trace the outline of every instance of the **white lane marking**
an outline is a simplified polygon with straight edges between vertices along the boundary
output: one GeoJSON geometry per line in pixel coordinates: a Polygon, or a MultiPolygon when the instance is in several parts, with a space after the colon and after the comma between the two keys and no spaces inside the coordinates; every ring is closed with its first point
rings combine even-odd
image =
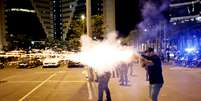
{"type": "MultiPolygon", "coordinates": [[[[51,83],[85,83],[87,81],[60,81],[54,80],[50,80],[46,82],[51,83]]],[[[44,81],[9,81],[6,83],[37,83],[42,82],[44,81]]]]}
{"type": "Polygon", "coordinates": [[[16,77],[18,76],[9,76],[0,80],[1,81],[5,81],[9,79],[11,79],[16,77]]]}
{"type": "Polygon", "coordinates": [[[94,96],[98,98],[98,88],[97,90],[98,87],[94,81],[92,84],[92,86],[94,94],[94,96]]]}
{"type": "Polygon", "coordinates": [[[38,85],[24,96],[17,101],[22,101],[26,98],[36,90],[39,88],[49,80],[54,76],[56,75],[56,71],[55,73],[51,75],[45,80],[38,85]]]}
{"type": "Polygon", "coordinates": [[[87,82],[88,94],[88,99],[91,100],[92,100],[93,96],[92,98],[92,89],[90,85],[90,82],[87,82]]]}

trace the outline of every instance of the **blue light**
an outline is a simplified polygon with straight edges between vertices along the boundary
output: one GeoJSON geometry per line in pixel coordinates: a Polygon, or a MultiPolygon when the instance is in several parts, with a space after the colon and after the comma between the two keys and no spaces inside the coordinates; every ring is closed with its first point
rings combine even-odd
{"type": "Polygon", "coordinates": [[[185,51],[189,53],[191,53],[195,51],[196,51],[196,49],[192,47],[193,48],[186,48],[185,51]]]}
{"type": "Polygon", "coordinates": [[[174,57],[174,54],[172,53],[170,53],[170,57],[174,57]]]}

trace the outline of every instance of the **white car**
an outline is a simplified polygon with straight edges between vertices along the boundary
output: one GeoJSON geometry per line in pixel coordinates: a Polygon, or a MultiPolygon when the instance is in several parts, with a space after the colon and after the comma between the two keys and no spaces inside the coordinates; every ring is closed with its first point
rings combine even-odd
{"type": "Polygon", "coordinates": [[[56,58],[46,58],[43,62],[43,67],[58,67],[60,64],[60,60],[56,58]]]}

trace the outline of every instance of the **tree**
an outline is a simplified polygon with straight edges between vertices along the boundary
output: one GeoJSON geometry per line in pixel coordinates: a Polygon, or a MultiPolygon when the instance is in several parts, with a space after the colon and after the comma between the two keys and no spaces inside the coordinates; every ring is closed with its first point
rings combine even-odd
{"type": "MultiPolygon", "coordinates": [[[[71,22],[67,35],[66,40],[66,42],[68,50],[79,50],[81,45],[80,40],[81,35],[85,34],[86,25],[86,21],[84,21],[81,19],[73,19],[71,22]]],[[[102,15],[96,15],[92,16],[92,31],[93,35],[92,37],[99,40],[103,39],[104,35],[103,17],[102,15]]]]}
{"type": "Polygon", "coordinates": [[[105,29],[103,25],[103,16],[101,15],[95,15],[93,16],[92,17],[92,29],[93,37],[96,37],[96,39],[103,39],[104,37],[104,29],[105,29]]]}
{"type": "Polygon", "coordinates": [[[67,48],[69,51],[75,50],[79,50],[81,45],[80,42],[80,38],[83,32],[83,22],[81,20],[77,19],[73,19],[71,22],[68,33],[67,34],[66,40],[67,48]]]}

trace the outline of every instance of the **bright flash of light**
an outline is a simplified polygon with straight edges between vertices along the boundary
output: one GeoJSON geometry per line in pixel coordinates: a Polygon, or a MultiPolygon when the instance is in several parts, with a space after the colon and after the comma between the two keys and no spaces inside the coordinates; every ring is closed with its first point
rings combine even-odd
{"type": "Polygon", "coordinates": [[[116,39],[117,37],[116,33],[109,33],[106,39],[102,41],[95,41],[93,40],[89,37],[85,35],[81,37],[81,44],[82,42],[81,52],[73,54],[69,54],[66,56],[68,60],[70,60],[80,62],[94,69],[99,73],[103,73],[104,72],[113,70],[116,67],[122,63],[127,63],[131,62],[134,54],[136,55],[137,53],[132,46],[122,46],[118,39],[116,39]]]}

